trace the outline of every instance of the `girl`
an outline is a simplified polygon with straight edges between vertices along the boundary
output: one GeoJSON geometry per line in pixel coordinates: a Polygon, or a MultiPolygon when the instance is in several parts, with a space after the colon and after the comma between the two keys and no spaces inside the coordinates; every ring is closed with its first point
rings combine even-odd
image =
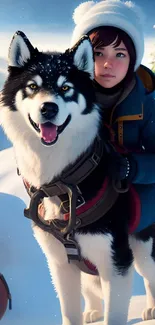
{"type": "Polygon", "coordinates": [[[82,35],[88,34],[90,38],[94,50],[95,68],[95,77],[94,84],[97,100],[103,109],[103,122],[107,125],[110,132],[110,140],[121,148],[122,154],[118,153],[109,155],[108,172],[114,181],[127,181],[134,184],[134,188],[138,194],[136,197],[139,204],[139,220],[132,231],[140,231],[155,222],[155,110],[154,89],[155,81],[153,73],[145,67],[140,66],[144,51],[144,42],[142,12],[130,1],[124,2],[117,0],[108,0],[96,3],[92,1],[84,2],[75,9],[73,17],[76,24],[72,37],[72,46],[77,42],[82,35]],[[145,86],[137,75],[144,76],[145,86]]]}

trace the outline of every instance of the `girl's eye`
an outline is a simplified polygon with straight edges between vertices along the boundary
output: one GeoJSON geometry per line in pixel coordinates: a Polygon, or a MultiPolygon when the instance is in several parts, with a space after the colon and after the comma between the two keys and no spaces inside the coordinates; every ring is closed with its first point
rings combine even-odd
{"type": "Polygon", "coordinates": [[[103,53],[101,52],[94,52],[94,55],[97,56],[103,56],[103,53]]]}
{"type": "Polygon", "coordinates": [[[65,85],[61,87],[61,91],[65,92],[69,90],[70,87],[66,85],[65,85]]]}
{"type": "Polygon", "coordinates": [[[123,58],[127,56],[123,53],[120,52],[116,54],[116,58],[117,57],[123,58]]]}
{"type": "Polygon", "coordinates": [[[33,90],[37,90],[38,88],[39,87],[35,84],[31,84],[30,83],[29,88],[33,90]]]}

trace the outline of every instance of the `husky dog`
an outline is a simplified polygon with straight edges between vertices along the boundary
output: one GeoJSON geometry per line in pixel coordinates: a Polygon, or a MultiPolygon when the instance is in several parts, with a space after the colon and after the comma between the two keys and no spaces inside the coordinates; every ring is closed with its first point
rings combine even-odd
{"type": "MultiPolygon", "coordinates": [[[[74,48],[63,53],[40,52],[33,47],[25,35],[21,32],[17,32],[12,40],[9,51],[9,74],[4,86],[1,96],[0,121],[7,135],[12,142],[15,149],[18,167],[23,178],[36,188],[40,188],[43,184],[49,184],[54,178],[59,177],[66,167],[72,164],[91,147],[100,131],[101,119],[99,108],[96,104],[92,81],[94,74],[93,52],[89,38],[85,37],[80,40],[74,48]]],[[[117,217],[113,207],[111,211],[94,223],[75,231],[75,238],[79,245],[82,257],[90,261],[98,271],[98,275],[91,275],[81,272],[76,263],[69,263],[64,245],[53,235],[43,230],[33,222],[34,235],[46,256],[53,282],[60,301],[63,325],[82,325],[84,321],[88,323],[96,321],[103,316],[102,300],[104,299],[104,325],[126,325],[128,309],[131,294],[133,263],[144,278],[147,297],[147,306],[143,318],[147,319],[155,318],[155,242],[152,229],[147,229],[135,236],[128,235],[127,230],[128,220],[127,211],[121,211],[117,217]],[[85,309],[82,318],[81,303],[81,286],[85,302],[85,309]]],[[[62,219],[63,215],[59,207],[60,201],[58,197],[44,199],[45,219],[62,219]]],[[[102,179],[105,172],[103,164],[92,176],[86,191],[90,200],[100,188],[102,179]]],[[[120,203],[118,198],[115,206],[120,203]]]]}

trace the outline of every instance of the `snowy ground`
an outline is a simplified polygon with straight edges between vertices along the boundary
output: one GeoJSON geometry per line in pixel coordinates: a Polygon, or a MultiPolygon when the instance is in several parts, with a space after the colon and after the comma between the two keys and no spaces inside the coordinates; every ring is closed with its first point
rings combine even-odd
{"type": "MultiPolygon", "coordinates": [[[[59,302],[53,289],[45,258],[33,236],[31,228],[31,222],[23,216],[23,210],[29,199],[26,193],[20,177],[16,173],[16,166],[13,148],[0,151],[0,195],[1,217],[0,246],[1,246],[0,257],[0,272],[3,273],[7,280],[13,297],[13,310],[7,312],[1,322],[2,325],[60,325],[61,321],[59,302]]],[[[133,288],[133,296],[129,313],[129,318],[128,325],[134,325],[141,321],[141,313],[145,304],[144,288],[142,279],[135,273],[133,288]]],[[[3,149],[5,145],[8,147],[8,142],[1,133],[0,144],[3,143],[3,149]]],[[[150,325],[155,324],[155,320],[149,322],[150,325]]],[[[100,322],[96,325],[104,324],[100,322]]],[[[147,325],[147,322],[142,324],[147,325]]]]}

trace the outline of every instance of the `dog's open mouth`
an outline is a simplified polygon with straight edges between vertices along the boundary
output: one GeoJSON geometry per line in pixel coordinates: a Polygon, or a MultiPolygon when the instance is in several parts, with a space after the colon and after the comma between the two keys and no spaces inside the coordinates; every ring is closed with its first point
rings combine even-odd
{"type": "Polygon", "coordinates": [[[36,124],[32,119],[29,113],[28,118],[29,116],[29,120],[34,129],[41,135],[41,140],[44,145],[49,146],[55,144],[58,138],[58,135],[63,132],[63,131],[69,123],[71,119],[71,115],[68,115],[68,116],[65,121],[62,125],[58,126],[50,122],[46,122],[41,124],[36,124]]]}

